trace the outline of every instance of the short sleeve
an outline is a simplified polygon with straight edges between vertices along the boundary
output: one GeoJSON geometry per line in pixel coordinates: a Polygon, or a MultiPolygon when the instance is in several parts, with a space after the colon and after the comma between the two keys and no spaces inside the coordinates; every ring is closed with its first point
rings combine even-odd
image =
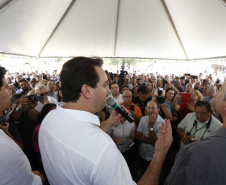
{"type": "Polygon", "coordinates": [[[137,131],[142,133],[144,129],[144,117],[142,117],[138,125],[137,131]]]}
{"type": "MultiPolygon", "coordinates": [[[[188,116],[190,115],[188,115],[179,123],[177,128],[179,128],[183,130],[184,132],[186,128],[186,124],[188,120],[188,116]]],[[[193,124],[193,123],[192,122],[192,124],[193,124]]]]}

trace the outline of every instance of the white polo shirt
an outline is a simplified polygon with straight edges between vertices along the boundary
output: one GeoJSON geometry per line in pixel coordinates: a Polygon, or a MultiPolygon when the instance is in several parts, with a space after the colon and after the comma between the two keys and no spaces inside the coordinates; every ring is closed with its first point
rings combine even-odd
{"type": "Polygon", "coordinates": [[[135,184],[132,179],[127,165],[123,157],[110,137],[98,127],[100,124],[98,117],[88,112],[62,108],[58,106],[55,110],[51,111],[42,122],[39,134],[39,144],[44,168],[49,180],[50,184],[59,185],[65,184],[70,185],[74,184],[87,185],[91,184],[102,185],[106,185],[110,184],[114,185],[131,184],[135,184]]]}
{"type": "MultiPolygon", "coordinates": [[[[194,140],[200,140],[201,138],[205,139],[207,137],[212,133],[222,127],[222,123],[213,116],[211,115],[212,118],[211,123],[208,129],[207,130],[206,126],[209,120],[203,123],[199,122],[196,117],[195,111],[186,115],[184,119],[179,123],[177,128],[179,128],[184,131],[185,135],[186,134],[189,132],[191,132],[190,134],[193,138],[194,136],[194,140]],[[197,125],[196,127],[194,126],[193,125],[195,120],[197,120],[197,125]]],[[[180,146],[181,147],[185,146],[181,139],[180,146]]]]}
{"type": "Polygon", "coordinates": [[[15,142],[8,136],[4,133],[2,129],[0,129],[0,184],[19,185],[42,185],[42,182],[40,176],[36,175],[33,174],[31,168],[28,158],[15,142]]]}

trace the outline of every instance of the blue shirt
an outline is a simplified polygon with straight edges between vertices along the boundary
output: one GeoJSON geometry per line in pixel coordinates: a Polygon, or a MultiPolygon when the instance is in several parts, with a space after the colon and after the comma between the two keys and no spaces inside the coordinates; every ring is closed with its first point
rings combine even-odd
{"type": "MultiPolygon", "coordinates": [[[[148,161],[152,160],[152,158],[154,154],[154,146],[153,146],[150,144],[145,143],[141,143],[139,150],[139,155],[140,153],[141,158],[146,159],[144,160],[148,161]]],[[[147,137],[149,137],[149,130],[148,126],[149,116],[145,116],[143,117],[142,117],[139,123],[137,130],[139,132],[143,135],[147,137]]],[[[160,132],[159,127],[161,124],[163,120],[161,117],[161,116],[158,115],[158,116],[155,123],[154,122],[153,128],[156,135],[158,137],[160,132]]]]}
{"type": "Polygon", "coordinates": [[[169,105],[171,113],[172,113],[173,116],[174,113],[174,109],[172,105],[173,105],[173,102],[170,103],[164,102],[169,105]]]}
{"type": "Polygon", "coordinates": [[[208,96],[204,98],[203,97],[203,101],[205,101],[210,102],[211,98],[208,96]]]}
{"type": "Polygon", "coordinates": [[[202,93],[203,93],[203,91],[204,87],[200,87],[202,88],[199,88],[199,92],[202,93]]]}

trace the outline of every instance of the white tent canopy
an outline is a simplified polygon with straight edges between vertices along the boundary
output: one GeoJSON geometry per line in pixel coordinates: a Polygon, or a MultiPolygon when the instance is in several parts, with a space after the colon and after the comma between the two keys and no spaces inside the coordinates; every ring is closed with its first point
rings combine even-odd
{"type": "Polygon", "coordinates": [[[213,58],[226,57],[226,7],[225,0],[0,0],[0,53],[7,53],[40,57],[63,57],[82,56],[121,57],[168,59],[190,59],[213,58]]]}

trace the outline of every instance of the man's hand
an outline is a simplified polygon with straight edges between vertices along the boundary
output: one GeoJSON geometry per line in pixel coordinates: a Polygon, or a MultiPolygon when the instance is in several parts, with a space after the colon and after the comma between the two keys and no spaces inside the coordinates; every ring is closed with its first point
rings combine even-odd
{"type": "Polygon", "coordinates": [[[33,109],[37,106],[38,102],[34,103],[30,102],[28,104],[28,109],[33,109]]]}
{"type": "Polygon", "coordinates": [[[33,171],[32,170],[33,174],[40,176],[42,181],[42,184],[44,184],[45,180],[44,176],[38,171],[33,171]]]}
{"type": "Polygon", "coordinates": [[[129,110],[130,114],[131,115],[133,116],[131,117],[135,117],[137,115],[135,111],[129,110]]]}
{"type": "Polygon", "coordinates": [[[162,124],[159,128],[160,129],[160,133],[158,139],[155,144],[155,154],[160,156],[165,156],[169,149],[172,143],[173,139],[172,134],[172,130],[170,122],[170,120],[166,119],[165,120],[165,125],[163,121],[162,124]]]}
{"type": "Polygon", "coordinates": [[[189,103],[187,103],[187,106],[190,111],[195,112],[195,107],[189,103]]]}
{"type": "MultiPolygon", "coordinates": [[[[113,110],[109,118],[110,119],[108,119],[112,126],[114,126],[118,125],[118,124],[122,119],[122,115],[115,110],[113,110]]],[[[122,105],[120,105],[125,111],[126,112],[130,115],[132,114],[122,105]]]]}
{"type": "Polygon", "coordinates": [[[174,99],[181,99],[181,93],[177,93],[174,99]]]}
{"type": "Polygon", "coordinates": [[[21,97],[20,102],[19,108],[22,110],[28,107],[28,105],[30,101],[28,97],[26,96],[28,95],[25,95],[21,97]]]}
{"type": "Polygon", "coordinates": [[[119,139],[116,139],[114,140],[116,144],[120,145],[120,142],[123,140],[119,139]]]}
{"type": "Polygon", "coordinates": [[[191,137],[187,135],[185,135],[181,138],[182,142],[186,145],[189,144],[189,140],[191,140],[191,137]]]}
{"type": "Polygon", "coordinates": [[[46,85],[48,81],[49,80],[43,79],[41,80],[40,80],[38,84],[46,85]]]}
{"type": "Polygon", "coordinates": [[[149,128],[153,128],[154,123],[156,122],[157,116],[158,115],[153,114],[149,116],[148,126],[149,128]]]}
{"type": "Polygon", "coordinates": [[[44,105],[49,104],[49,103],[48,99],[47,101],[44,101],[44,105]]]}
{"type": "MultiPolygon", "coordinates": [[[[109,118],[105,121],[101,123],[100,127],[103,131],[107,132],[110,128],[111,130],[111,127],[118,125],[118,124],[121,120],[122,119],[122,115],[115,110],[113,110],[109,118]]],[[[127,113],[131,115],[131,114],[122,104],[121,106],[127,113]]]]}
{"type": "Polygon", "coordinates": [[[133,143],[133,137],[129,139],[129,143],[133,143]]]}
{"type": "Polygon", "coordinates": [[[158,95],[154,95],[153,97],[152,95],[152,101],[154,101],[157,105],[157,97],[156,96],[158,95]]]}
{"type": "Polygon", "coordinates": [[[9,127],[9,123],[5,123],[7,124],[5,125],[0,124],[0,128],[6,133],[8,134],[9,132],[8,131],[9,127]]]}

